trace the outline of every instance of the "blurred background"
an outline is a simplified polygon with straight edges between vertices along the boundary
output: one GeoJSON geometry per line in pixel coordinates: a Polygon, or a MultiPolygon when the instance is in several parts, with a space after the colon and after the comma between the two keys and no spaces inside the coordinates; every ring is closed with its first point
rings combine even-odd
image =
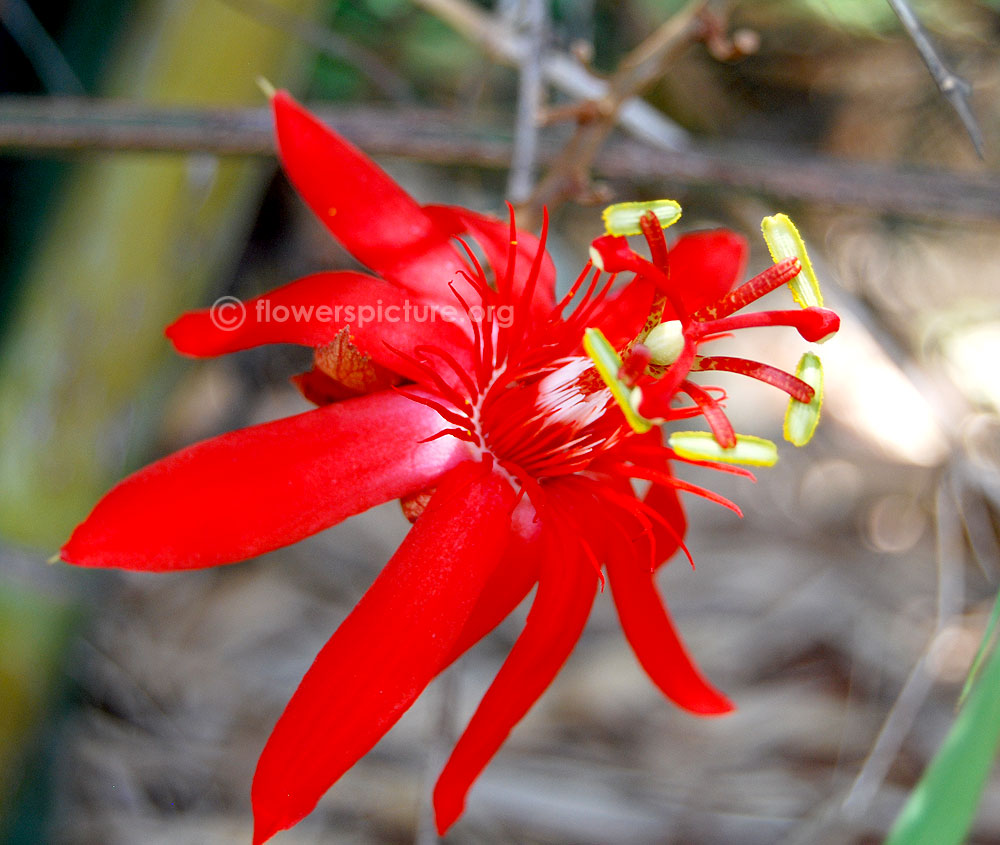
{"type": "MultiPolygon", "coordinates": [[[[487,769],[449,843],[880,843],[955,722],[958,697],[991,618],[1000,564],[1000,262],[1000,4],[996,0],[913,2],[945,65],[970,84],[944,97],[887,1],[771,0],[723,3],[581,0],[2,0],[0,11],[0,834],[9,843],[249,843],[249,787],[257,755],[300,676],[406,533],[395,502],[263,559],[213,571],[160,575],[84,572],[45,563],[108,486],[145,462],[206,436],[306,409],[287,379],[308,366],[309,350],[269,348],[207,362],[173,357],[161,329],[181,312],[228,294],[245,297],[347,260],[277,172],[260,75],[306,99],[424,202],[447,201],[498,214],[509,196],[531,221],[544,200],[553,211],[551,247],[565,287],[584,263],[602,202],[671,196],[685,207],[680,229],[725,225],[751,235],[754,273],[771,262],[757,230],[762,216],[784,210],[797,221],[844,330],[823,349],[827,381],[824,420],[808,449],[791,448],[756,483],[683,470],[684,477],[736,499],[746,518],[692,500],[689,543],[698,569],[674,562],[660,578],[677,622],[699,663],[740,709],[726,720],[701,721],[672,709],[646,680],[620,634],[609,596],[600,596],[587,631],[566,669],[487,769]],[[971,137],[953,105],[975,113],[971,137]]],[[[436,771],[518,633],[524,607],[423,696],[399,724],[281,843],[434,842],[428,800],[436,771]]],[[[989,656],[967,706],[973,737],[938,768],[957,809],[988,773],[1000,726],[995,660],[989,656]]],[[[726,380],[735,428],[781,441],[782,394],[726,380]]],[[[791,369],[803,348],[792,332],[755,333],[752,356],[791,369]]],[[[1000,842],[1000,783],[988,781],[969,842],[1000,842]]]]}

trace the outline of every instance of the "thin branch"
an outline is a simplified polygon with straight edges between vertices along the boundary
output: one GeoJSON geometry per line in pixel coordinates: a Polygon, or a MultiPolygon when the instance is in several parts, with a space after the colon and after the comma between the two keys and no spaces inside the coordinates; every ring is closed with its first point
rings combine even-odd
{"type": "MultiPolygon", "coordinates": [[[[527,43],[497,17],[463,0],[414,0],[415,4],[440,18],[471,42],[486,51],[494,60],[516,67],[524,63],[528,48],[527,43]]],[[[600,100],[608,95],[609,83],[590,72],[575,58],[563,52],[548,49],[541,58],[542,71],[546,81],[558,90],[576,100],[600,100]]],[[[622,104],[618,113],[619,125],[635,137],[657,146],[672,149],[680,149],[687,146],[687,132],[641,99],[634,98],[622,104]]]]}
{"type": "MultiPolygon", "coordinates": [[[[812,202],[939,219],[945,217],[1000,219],[1000,175],[956,171],[904,169],[797,154],[790,148],[706,143],[697,150],[663,151],[629,138],[615,137],[595,162],[594,169],[601,178],[628,183],[643,182],[675,195],[689,188],[722,188],[733,191],[747,191],[798,204],[812,202]]],[[[266,107],[202,109],[168,107],[91,99],[0,96],[0,154],[59,154],[83,151],[202,153],[222,155],[274,155],[272,115],[266,107]]],[[[332,107],[315,104],[313,111],[369,154],[405,156],[436,164],[506,169],[513,153],[508,129],[497,125],[477,124],[448,111],[416,107],[332,107]]],[[[540,133],[539,162],[552,163],[564,148],[565,134],[549,129],[540,133]]]]}
{"type": "Polygon", "coordinates": [[[936,47],[907,0],[887,0],[911,38],[941,93],[950,103],[962,122],[980,158],[984,159],[984,145],[982,133],[969,101],[972,89],[968,81],[951,70],[941,57],[936,47]]]}
{"type": "Polygon", "coordinates": [[[46,91],[56,94],[85,95],[85,88],[62,53],[59,47],[45,29],[25,0],[0,0],[0,21],[28,60],[46,91]]]}
{"type": "Polygon", "coordinates": [[[529,228],[535,225],[543,207],[555,208],[567,199],[586,194],[589,189],[590,169],[604,143],[614,128],[621,108],[661,76],[679,48],[686,45],[702,31],[700,14],[705,5],[703,0],[693,0],[663,24],[624,58],[612,78],[605,96],[595,103],[594,113],[589,120],[581,120],[573,137],[536,189],[522,211],[522,216],[529,228]]]}
{"type": "Polygon", "coordinates": [[[525,202],[533,190],[538,149],[538,123],[543,97],[542,57],[548,28],[548,13],[547,0],[521,0],[521,22],[529,49],[520,68],[518,96],[515,117],[514,144],[507,189],[508,198],[515,204],[525,202]]]}
{"type": "Polygon", "coordinates": [[[936,531],[936,553],[938,573],[937,603],[934,631],[923,654],[919,658],[891,709],[864,763],[842,805],[842,814],[849,819],[859,819],[868,809],[878,789],[884,781],[936,679],[932,669],[936,650],[940,647],[947,624],[961,612],[964,602],[964,589],[962,539],[959,517],[947,481],[938,484],[935,501],[936,531]]]}

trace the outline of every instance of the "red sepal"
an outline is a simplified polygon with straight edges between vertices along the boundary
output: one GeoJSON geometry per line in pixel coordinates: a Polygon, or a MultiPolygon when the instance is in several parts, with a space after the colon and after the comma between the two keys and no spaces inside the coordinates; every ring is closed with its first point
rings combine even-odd
{"type": "Polygon", "coordinates": [[[523,498],[512,518],[512,536],[505,555],[489,579],[466,624],[441,668],[445,669],[499,625],[524,599],[538,580],[543,558],[543,544],[540,537],[540,524],[534,521],[535,512],[527,500],[523,498]]]}

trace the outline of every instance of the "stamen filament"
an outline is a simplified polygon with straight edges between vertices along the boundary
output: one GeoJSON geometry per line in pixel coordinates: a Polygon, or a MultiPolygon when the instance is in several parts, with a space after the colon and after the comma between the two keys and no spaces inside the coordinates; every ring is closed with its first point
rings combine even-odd
{"type": "Polygon", "coordinates": [[[840,318],[835,312],[825,309],[811,307],[804,309],[755,312],[735,314],[720,319],[691,324],[690,331],[697,340],[711,334],[725,333],[744,328],[772,326],[784,326],[795,328],[803,338],[809,342],[821,342],[839,330],[840,318]]]}
{"type": "Polygon", "coordinates": [[[802,267],[797,257],[791,257],[777,263],[734,290],[728,293],[714,304],[705,307],[692,314],[692,319],[696,321],[706,321],[720,319],[736,312],[786,283],[799,274],[802,267]]]}
{"type": "Polygon", "coordinates": [[[725,356],[700,357],[691,367],[691,371],[727,371],[747,376],[769,384],[782,390],[801,402],[808,403],[812,401],[814,394],[813,388],[805,382],[784,371],[766,364],[746,359],[725,356]]]}
{"type": "Polygon", "coordinates": [[[659,219],[653,211],[648,211],[638,219],[641,230],[649,247],[651,260],[655,265],[667,272],[668,266],[668,250],[662,227],[659,219]]]}
{"type": "Polygon", "coordinates": [[[730,422],[721,406],[709,393],[699,386],[689,381],[683,381],[680,387],[700,408],[708,424],[717,443],[724,449],[729,449],[735,446],[737,442],[735,433],[730,422]]]}

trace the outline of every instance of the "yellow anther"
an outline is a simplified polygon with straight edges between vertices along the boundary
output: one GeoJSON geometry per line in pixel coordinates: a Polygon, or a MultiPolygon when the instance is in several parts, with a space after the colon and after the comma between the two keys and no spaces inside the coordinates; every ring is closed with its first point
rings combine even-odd
{"type": "Polygon", "coordinates": [[[639,220],[647,212],[652,211],[657,217],[662,228],[666,228],[679,220],[681,216],[681,207],[676,201],[665,199],[642,202],[633,202],[617,203],[606,208],[602,215],[605,225],[606,232],[610,235],[620,236],[641,234],[639,220]]]}
{"type": "Polygon", "coordinates": [[[637,412],[638,403],[641,399],[641,392],[634,396],[635,392],[617,376],[623,364],[617,352],[598,328],[589,328],[585,331],[583,343],[585,350],[593,362],[602,379],[608,387],[631,427],[638,433],[646,433],[655,423],[637,412]],[[638,400],[633,404],[633,397],[638,400]]]}
{"type": "Polygon", "coordinates": [[[797,446],[803,446],[811,439],[818,423],[822,406],[824,377],[821,361],[818,356],[811,352],[805,352],[800,360],[795,375],[814,389],[814,396],[811,402],[805,404],[791,397],[784,419],[784,438],[797,446]]]}
{"type": "Polygon", "coordinates": [[[793,257],[798,258],[801,265],[801,272],[788,283],[796,302],[803,308],[811,306],[823,307],[823,299],[820,287],[807,253],[805,245],[797,229],[787,215],[779,213],[773,216],[765,217],[761,224],[762,232],[772,258],[776,262],[793,257]]]}
{"type": "Polygon", "coordinates": [[[778,460],[777,446],[771,441],[750,435],[736,435],[736,445],[727,449],[722,447],[715,439],[712,433],[704,431],[682,431],[672,433],[668,439],[668,444],[680,457],[695,460],[744,464],[754,466],[773,466],[778,460]]]}

